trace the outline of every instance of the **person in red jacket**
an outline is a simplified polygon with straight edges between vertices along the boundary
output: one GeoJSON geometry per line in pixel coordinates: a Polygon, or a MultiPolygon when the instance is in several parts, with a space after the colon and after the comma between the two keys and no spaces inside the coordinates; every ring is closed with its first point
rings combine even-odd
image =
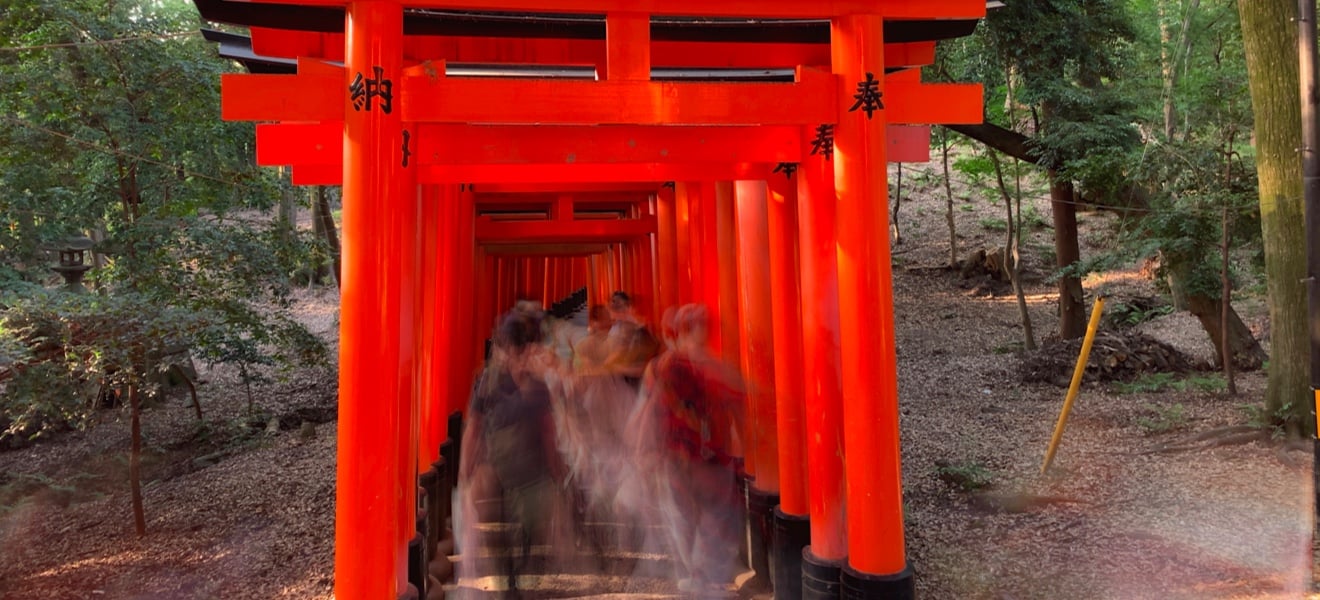
{"type": "Polygon", "coordinates": [[[675,314],[676,347],[656,360],[647,379],[647,391],[669,490],[661,502],[669,528],[676,558],[683,569],[683,591],[709,591],[728,588],[737,572],[735,564],[740,531],[734,454],[744,411],[744,391],[738,377],[705,350],[710,316],[703,305],[685,305],[675,314]]]}

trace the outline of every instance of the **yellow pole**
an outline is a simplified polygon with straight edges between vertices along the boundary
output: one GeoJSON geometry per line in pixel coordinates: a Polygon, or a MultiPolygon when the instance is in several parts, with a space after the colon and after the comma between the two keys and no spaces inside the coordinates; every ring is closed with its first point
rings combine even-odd
{"type": "Polygon", "coordinates": [[[1055,427],[1040,473],[1044,474],[1052,462],[1063,432],[1069,413],[1078,393],[1083,374],[1098,326],[1104,303],[1104,296],[1098,296],[1095,302],[1078,360],[1076,364],[1070,386],[1060,415],[1055,427]]]}

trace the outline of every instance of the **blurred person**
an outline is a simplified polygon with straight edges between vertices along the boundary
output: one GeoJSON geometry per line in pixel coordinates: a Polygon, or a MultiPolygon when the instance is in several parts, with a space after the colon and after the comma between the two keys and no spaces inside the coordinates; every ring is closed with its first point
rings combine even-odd
{"type": "Polygon", "coordinates": [[[635,390],[639,389],[642,375],[647,365],[660,351],[659,344],[652,333],[634,312],[631,297],[624,291],[615,291],[611,296],[609,307],[613,322],[606,340],[610,352],[607,361],[607,368],[623,376],[626,382],[635,390]]]}
{"type": "Polygon", "coordinates": [[[560,506],[558,491],[565,470],[557,448],[550,386],[546,383],[546,357],[541,345],[541,319],[538,312],[519,305],[502,320],[493,337],[492,357],[473,388],[464,438],[460,479],[467,488],[460,491],[466,516],[465,535],[460,537],[464,555],[477,556],[476,522],[482,518],[516,525],[504,541],[508,550],[503,568],[510,594],[517,596],[517,576],[528,560],[532,544],[550,542],[551,526],[560,506]],[[497,514],[478,515],[478,504],[485,500],[485,505],[496,504],[497,514]]]}
{"type": "Polygon", "coordinates": [[[606,306],[598,304],[592,306],[589,312],[587,334],[574,347],[574,371],[580,373],[589,373],[603,370],[609,357],[609,351],[608,336],[614,324],[614,319],[610,311],[606,306]]]}
{"type": "Polygon", "coordinates": [[[738,517],[739,502],[734,459],[744,410],[742,386],[737,377],[706,351],[710,315],[703,305],[688,304],[674,314],[675,347],[659,357],[652,366],[646,389],[648,411],[655,427],[664,483],[656,489],[660,512],[670,534],[672,548],[682,576],[680,590],[700,593],[726,591],[737,572],[736,559],[742,524],[738,517]]]}

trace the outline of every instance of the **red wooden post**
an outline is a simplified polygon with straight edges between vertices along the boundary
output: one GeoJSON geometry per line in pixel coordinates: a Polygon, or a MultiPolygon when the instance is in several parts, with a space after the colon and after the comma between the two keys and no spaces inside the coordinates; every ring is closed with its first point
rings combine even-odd
{"type": "MultiPolygon", "coordinates": [[[[400,489],[402,460],[398,453],[398,439],[411,415],[411,398],[397,376],[401,362],[399,338],[402,280],[398,241],[416,221],[407,219],[405,189],[399,154],[402,127],[400,106],[385,112],[382,97],[366,98],[373,101],[369,110],[354,110],[349,78],[341,89],[345,142],[342,282],[341,295],[339,440],[337,450],[335,596],[344,599],[391,599],[407,589],[404,534],[400,529],[400,500],[416,488],[400,489]]],[[[399,81],[402,63],[402,7],[396,0],[354,1],[347,8],[346,73],[376,82],[375,91],[386,81],[399,81]]],[[[413,476],[412,464],[407,464],[407,476],[413,476]]]]}
{"type": "MultiPolygon", "coordinates": [[[[707,191],[702,182],[690,182],[681,184],[686,199],[687,217],[688,263],[691,297],[689,301],[693,303],[704,303],[708,300],[704,270],[707,266],[714,266],[706,263],[708,256],[704,247],[703,227],[709,210],[705,196],[707,191]]],[[[719,332],[718,328],[713,328],[709,333],[709,344],[718,354],[719,332]]],[[[718,305],[707,308],[718,312],[718,305]]],[[[712,322],[719,322],[712,313],[712,322]]]]}
{"type": "Polygon", "coordinates": [[[796,207],[797,201],[796,186],[791,180],[775,180],[771,183],[767,206],[771,295],[772,303],[774,363],[781,504],[785,513],[804,517],[807,513],[805,482],[805,456],[803,450],[803,396],[801,328],[799,305],[797,224],[796,207]]]}
{"type": "Polygon", "coordinates": [[[809,544],[809,532],[805,448],[803,355],[798,260],[797,187],[790,175],[773,177],[769,182],[768,215],[770,276],[772,292],[773,333],[778,462],[780,477],[779,505],[773,513],[772,559],[775,589],[802,590],[802,549],[809,544]]]}
{"type": "Polygon", "coordinates": [[[849,566],[843,574],[844,595],[855,593],[862,597],[881,597],[914,587],[906,560],[900,467],[896,356],[887,209],[887,179],[884,138],[886,110],[864,106],[869,93],[884,93],[882,18],[876,15],[853,15],[834,19],[831,26],[833,71],[838,75],[838,121],[834,142],[834,163],[839,205],[837,214],[842,370],[845,395],[844,446],[848,514],[849,566]]]}
{"type": "Polygon", "coordinates": [[[588,307],[600,304],[601,293],[600,291],[598,271],[598,255],[590,255],[586,258],[587,264],[587,268],[588,307]]]}
{"type": "Polygon", "coordinates": [[[444,341],[449,329],[445,328],[441,313],[446,309],[441,304],[450,304],[449,295],[444,292],[448,286],[446,266],[450,258],[447,239],[443,245],[441,231],[449,232],[452,225],[446,218],[442,204],[445,200],[439,185],[421,186],[422,200],[420,219],[421,226],[420,303],[418,370],[419,386],[419,434],[418,473],[425,473],[439,458],[439,446],[444,437],[444,420],[447,416],[446,360],[449,344],[444,341]]]}
{"type": "Polygon", "coordinates": [[[715,238],[718,249],[714,264],[718,272],[718,310],[711,313],[719,317],[721,340],[721,355],[728,365],[741,366],[741,311],[739,299],[739,271],[737,225],[733,181],[722,181],[714,184],[714,198],[715,238]]]}
{"type": "Polygon", "coordinates": [[[842,394],[838,292],[837,249],[835,229],[836,206],[833,165],[821,154],[808,157],[800,166],[798,174],[800,251],[804,360],[803,364],[806,394],[806,426],[811,553],[823,563],[842,563],[848,553],[844,520],[845,483],[843,473],[842,394]]]}
{"type": "Polygon", "coordinates": [[[676,268],[677,304],[684,304],[692,302],[696,299],[692,263],[696,255],[693,254],[691,200],[690,185],[685,183],[677,183],[673,186],[675,201],[675,264],[676,268]]]}
{"type": "MultiPolygon", "coordinates": [[[[477,358],[473,355],[474,319],[471,308],[476,292],[473,283],[474,275],[471,213],[463,209],[471,204],[471,194],[452,185],[441,186],[444,204],[442,211],[445,223],[449,224],[446,233],[443,272],[447,295],[443,301],[441,343],[446,347],[445,358],[446,389],[444,401],[445,418],[454,413],[466,410],[468,390],[471,381],[474,362],[477,358]]],[[[456,469],[458,465],[450,465],[449,469],[456,469]]]]}
{"type": "Polygon", "coordinates": [[[747,385],[748,419],[747,455],[754,458],[754,468],[747,471],[753,476],[747,492],[750,533],[749,562],[758,577],[770,577],[767,547],[771,540],[772,510],[777,503],[780,487],[776,433],[775,370],[771,298],[770,263],[765,259],[769,249],[767,213],[767,190],[765,181],[739,181],[734,184],[737,218],[739,294],[743,374],[747,385]]]}
{"type": "Polygon", "coordinates": [[[697,217],[694,224],[694,235],[697,239],[698,251],[698,269],[696,273],[700,281],[697,287],[699,291],[699,301],[707,307],[710,321],[722,325],[718,327],[712,327],[709,333],[709,346],[712,352],[719,356],[727,345],[724,340],[723,325],[727,320],[722,313],[720,278],[721,270],[718,232],[717,185],[707,182],[700,183],[700,200],[695,206],[697,217]]]}

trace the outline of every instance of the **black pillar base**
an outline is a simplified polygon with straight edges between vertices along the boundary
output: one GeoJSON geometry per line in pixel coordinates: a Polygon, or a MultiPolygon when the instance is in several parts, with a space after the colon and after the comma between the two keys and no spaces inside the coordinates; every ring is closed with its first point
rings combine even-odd
{"type": "Polygon", "coordinates": [[[413,587],[414,598],[425,594],[428,574],[428,554],[425,550],[423,536],[418,532],[408,543],[408,580],[412,589],[413,587]]]}
{"type": "Polygon", "coordinates": [[[461,412],[455,411],[449,415],[447,425],[447,433],[448,441],[451,441],[454,449],[452,457],[445,457],[454,459],[447,463],[453,465],[458,464],[458,460],[461,449],[460,447],[463,434],[463,416],[461,412]]]}
{"type": "Polygon", "coordinates": [[[749,480],[747,491],[747,504],[749,531],[749,565],[754,572],[753,582],[769,587],[773,580],[770,566],[769,547],[773,537],[773,509],[779,502],[778,495],[756,489],[749,480]]]}
{"type": "Polygon", "coordinates": [[[750,545],[750,524],[747,517],[746,502],[747,492],[751,477],[743,471],[743,463],[741,458],[736,460],[738,497],[743,500],[737,504],[738,513],[737,518],[743,525],[742,539],[739,545],[738,558],[740,564],[751,568],[748,552],[750,545]]]}
{"type": "Polygon", "coordinates": [[[811,547],[807,546],[801,550],[801,585],[800,589],[802,600],[839,600],[840,596],[842,561],[831,561],[815,556],[811,551],[811,547]]]}
{"type": "Polygon", "coordinates": [[[808,516],[788,515],[777,505],[773,510],[773,537],[771,563],[776,600],[800,600],[802,588],[802,551],[810,543],[810,524],[808,516]]]}
{"type": "Polygon", "coordinates": [[[900,573],[888,575],[872,575],[858,572],[845,565],[840,575],[841,591],[841,600],[915,600],[915,581],[910,566],[906,566],[900,573]]]}
{"type": "Polygon", "coordinates": [[[443,473],[441,469],[444,465],[443,459],[439,459],[432,467],[419,476],[419,486],[426,490],[426,497],[427,523],[424,532],[428,549],[434,548],[439,541],[447,509],[448,498],[441,493],[443,473]]]}

